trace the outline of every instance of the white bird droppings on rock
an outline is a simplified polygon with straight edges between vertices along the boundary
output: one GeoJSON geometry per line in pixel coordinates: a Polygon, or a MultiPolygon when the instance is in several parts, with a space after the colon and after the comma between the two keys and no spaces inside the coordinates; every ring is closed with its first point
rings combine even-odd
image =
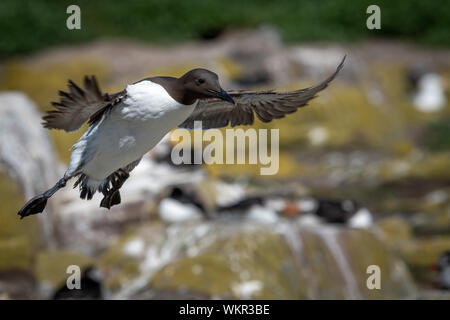
{"type": "Polygon", "coordinates": [[[145,245],[144,241],[141,239],[133,239],[126,244],[123,249],[124,253],[130,256],[137,257],[141,256],[144,253],[145,245]]]}
{"type": "Polygon", "coordinates": [[[261,281],[255,280],[251,280],[253,281],[247,281],[235,284],[231,287],[235,295],[242,299],[251,299],[254,294],[260,291],[263,287],[263,283],[261,281]]]}
{"type": "Polygon", "coordinates": [[[309,140],[312,145],[317,146],[324,144],[328,139],[328,132],[326,128],[318,126],[316,126],[308,131],[307,135],[309,140]]]}

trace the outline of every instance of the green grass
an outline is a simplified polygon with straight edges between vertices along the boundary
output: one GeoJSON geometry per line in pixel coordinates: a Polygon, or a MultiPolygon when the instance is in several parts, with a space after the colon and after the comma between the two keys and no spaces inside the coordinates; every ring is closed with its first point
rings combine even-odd
{"type": "Polygon", "coordinates": [[[428,148],[433,151],[443,151],[450,150],[450,118],[447,117],[435,120],[428,124],[425,134],[425,143],[428,148]]]}
{"type": "Polygon", "coordinates": [[[169,0],[165,1],[153,0],[108,1],[104,0],[91,1],[87,0],[76,1],[72,0],[53,1],[33,0],[1,0],[0,5],[0,57],[6,57],[17,54],[24,54],[55,45],[79,43],[102,37],[113,37],[130,38],[149,42],[166,43],[195,39],[222,30],[257,26],[267,24],[275,26],[280,32],[284,41],[353,41],[378,36],[404,38],[429,45],[449,46],[450,42],[450,7],[446,0],[424,1],[420,0],[402,1],[378,0],[377,4],[381,7],[381,30],[367,30],[366,25],[366,8],[374,1],[323,0],[319,2],[311,0],[248,0],[244,1],[238,0],[217,1],[199,0],[181,1],[169,0]],[[77,4],[81,7],[82,23],[82,30],[67,30],[66,25],[67,14],[66,9],[69,4],[77,4]]]}

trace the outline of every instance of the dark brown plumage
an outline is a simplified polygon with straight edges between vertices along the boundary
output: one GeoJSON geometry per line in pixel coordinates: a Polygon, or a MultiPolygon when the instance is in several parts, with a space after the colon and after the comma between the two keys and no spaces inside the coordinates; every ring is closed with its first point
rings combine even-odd
{"type": "Polygon", "coordinates": [[[60,101],[51,103],[57,109],[49,111],[43,118],[43,127],[50,129],[61,129],[70,132],[78,130],[83,124],[91,118],[90,122],[94,121],[101,110],[116,103],[125,95],[125,91],[110,95],[106,93],[102,93],[94,76],[89,77],[85,75],[84,82],[84,90],[77,86],[73,81],[69,80],[68,83],[69,93],[63,91],[59,91],[60,101]]]}
{"type": "Polygon", "coordinates": [[[312,87],[284,93],[279,93],[272,91],[228,91],[228,94],[235,100],[235,105],[226,102],[217,98],[212,98],[200,100],[197,106],[189,118],[178,127],[194,129],[194,121],[202,121],[202,129],[218,128],[227,126],[250,125],[254,123],[254,113],[263,122],[269,122],[274,119],[284,118],[286,114],[294,113],[298,108],[306,106],[308,102],[316,96],[316,94],[326,88],[330,82],[334,79],[343,66],[345,60],[345,56],[334,73],[331,76],[321,83],[312,87]]]}

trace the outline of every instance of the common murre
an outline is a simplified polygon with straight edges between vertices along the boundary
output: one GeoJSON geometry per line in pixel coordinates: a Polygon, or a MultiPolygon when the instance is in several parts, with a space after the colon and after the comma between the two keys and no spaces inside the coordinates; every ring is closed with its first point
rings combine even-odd
{"type": "Polygon", "coordinates": [[[100,204],[101,207],[109,208],[121,202],[119,190],[131,172],[138,164],[143,155],[155,146],[172,128],[177,127],[192,129],[195,121],[202,121],[202,129],[253,124],[255,115],[263,122],[268,122],[294,112],[299,108],[304,106],[332,81],[343,66],[345,56],[334,73],[322,83],[308,88],[282,93],[271,91],[225,91],[220,87],[217,74],[205,69],[194,69],[179,78],[167,77],[157,77],[147,78],[127,86],[124,90],[114,94],[102,93],[94,76],[84,78],[84,90],[69,80],[68,87],[70,93],[59,91],[60,102],[51,103],[57,108],[44,116],[43,126],[49,129],[60,129],[69,132],[78,130],[85,122],[89,122],[89,127],[82,137],[74,144],[69,166],[63,177],[51,188],[42,194],[30,199],[18,212],[21,218],[42,212],[49,198],[60,189],[72,178],[78,178],[73,187],[79,186],[81,198],[90,200],[95,192],[101,192],[104,196],[100,204]]]}

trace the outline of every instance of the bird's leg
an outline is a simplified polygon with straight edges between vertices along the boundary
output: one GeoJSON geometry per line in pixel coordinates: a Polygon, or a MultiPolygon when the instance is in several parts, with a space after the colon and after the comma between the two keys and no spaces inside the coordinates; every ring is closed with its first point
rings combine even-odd
{"type": "Polygon", "coordinates": [[[56,192],[61,188],[65,187],[68,178],[64,177],[59,180],[54,186],[42,194],[34,197],[27,202],[20,210],[18,214],[22,219],[27,216],[40,213],[44,210],[48,199],[56,192]]]}
{"type": "Polygon", "coordinates": [[[116,175],[111,178],[112,188],[108,191],[103,194],[105,195],[100,204],[100,207],[103,207],[109,209],[113,206],[121,203],[121,199],[119,190],[123,184],[128,178],[130,174],[122,170],[118,170],[115,174],[116,175]]]}

